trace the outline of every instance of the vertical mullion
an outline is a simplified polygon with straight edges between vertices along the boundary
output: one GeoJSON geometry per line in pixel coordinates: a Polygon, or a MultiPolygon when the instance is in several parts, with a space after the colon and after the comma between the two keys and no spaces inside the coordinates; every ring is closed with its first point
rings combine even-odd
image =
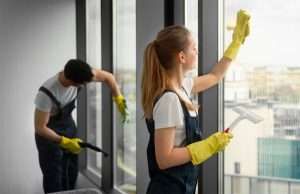
{"type": "MultiPolygon", "coordinates": [[[[203,0],[198,2],[198,8],[199,12],[198,19],[199,54],[199,70],[198,74],[201,75],[208,73],[216,63],[218,59],[218,4],[218,0],[203,0]]],[[[213,133],[218,131],[219,118],[218,115],[219,101],[218,96],[219,94],[217,85],[209,90],[204,92],[199,95],[199,103],[201,106],[201,110],[200,115],[202,123],[201,127],[202,127],[204,134],[205,138],[213,133]]],[[[201,166],[201,174],[199,182],[199,193],[203,193],[218,194],[219,192],[218,175],[219,171],[218,158],[218,154],[205,162],[201,166]],[[209,186],[214,184],[214,187],[209,186]]]]}
{"type": "Polygon", "coordinates": [[[186,0],[165,0],[164,3],[164,24],[165,26],[176,25],[174,24],[180,25],[184,25],[184,11],[185,5],[184,7],[185,1],[186,0]]]}
{"type": "MultiPolygon", "coordinates": [[[[86,1],[84,0],[76,0],[76,52],[77,58],[86,61],[86,7],[86,1]]],[[[87,89],[85,86],[81,91],[78,97],[77,104],[77,126],[79,130],[78,131],[78,137],[83,138],[81,139],[86,139],[87,135],[86,133],[87,125],[87,89]]],[[[79,155],[79,169],[81,170],[85,170],[87,166],[87,153],[84,149],[83,151],[84,152],[79,155]]]]}
{"type": "MultiPolygon", "coordinates": [[[[102,187],[105,192],[110,191],[113,187],[113,153],[113,109],[112,96],[109,88],[104,84],[102,84],[102,114],[102,130],[102,134],[103,149],[109,153],[109,157],[102,157],[102,187]]],[[[113,68],[113,40],[112,42],[113,31],[112,4],[112,0],[101,0],[101,24],[102,22],[101,35],[102,65],[102,69],[106,71],[112,72],[113,68]]]]}
{"type": "Polygon", "coordinates": [[[174,0],[164,0],[164,24],[165,26],[169,26],[174,24],[174,0]]]}
{"type": "Polygon", "coordinates": [[[136,116],[136,134],[137,142],[136,140],[137,151],[136,155],[137,159],[137,177],[136,181],[137,187],[137,193],[140,194],[146,193],[146,190],[149,182],[149,178],[147,164],[147,157],[146,153],[149,136],[145,121],[143,117],[144,113],[141,107],[141,75],[143,64],[143,57],[144,51],[148,43],[154,39],[156,35],[164,26],[164,1],[160,0],[137,0],[136,3],[136,40],[136,65],[137,63],[136,72],[137,81],[136,86],[136,116]],[[155,14],[154,14],[153,10],[155,10],[155,14]]]}
{"type": "Polygon", "coordinates": [[[185,23],[185,0],[175,0],[174,3],[173,7],[174,9],[174,24],[180,25],[184,25],[185,23]]]}

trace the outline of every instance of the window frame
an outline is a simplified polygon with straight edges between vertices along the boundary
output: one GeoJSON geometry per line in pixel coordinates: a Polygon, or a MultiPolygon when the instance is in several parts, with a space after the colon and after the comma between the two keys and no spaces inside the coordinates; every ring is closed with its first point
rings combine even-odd
{"type": "MultiPolygon", "coordinates": [[[[198,39],[201,44],[199,44],[199,63],[198,74],[201,75],[210,71],[212,67],[217,61],[219,57],[219,19],[219,6],[220,0],[204,0],[198,2],[198,7],[199,13],[198,18],[198,39]]],[[[165,21],[165,1],[155,0],[150,2],[146,0],[136,1],[137,13],[136,25],[137,35],[136,58],[137,64],[142,64],[143,51],[145,46],[164,25],[165,21]],[[151,8],[155,8],[157,12],[154,16],[151,8]],[[148,21],[146,25],[145,19],[148,21]],[[156,21],[153,17],[157,18],[156,21]]],[[[223,102],[219,100],[223,93],[222,83],[215,87],[198,96],[198,100],[201,105],[202,109],[200,113],[201,122],[205,137],[219,130],[219,120],[223,121],[220,108],[223,102]]],[[[101,0],[101,25],[106,27],[101,29],[102,59],[102,69],[112,72],[113,56],[113,9],[111,0],[101,0]]],[[[219,182],[220,173],[223,165],[220,161],[222,156],[216,155],[201,165],[201,173],[199,181],[199,193],[206,193],[217,194],[222,192],[219,182]],[[210,187],[210,185],[218,185],[215,187],[210,187]]],[[[103,192],[122,193],[114,189],[114,182],[113,166],[114,162],[113,151],[113,130],[102,130],[102,141],[103,149],[110,153],[109,158],[102,157],[102,179],[95,183],[105,191],[103,192]]],[[[137,136],[137,148],[137,173],[137,193],[144,193],[146,187],[147,175],[145,152],[146,145],[140,145],[145,143],[148,137],[147,130],[143,119],[136,117],[137,136]]],[[[76,0],[76,26],[77,56],[79,59],[86,60],[86,25],[85,6],[86,0],[76,0]]],[[[113,129],[113,106],[112,97],[109,88],[103,84],[102,89],[102,110],[107,114],[102,114],[102,129],[113,129]]],[[[77,113],[78,117],[78,127],[84,129],[87,127],[86,110],[87,105],[86,98],[86,88],[84,88],[79,97],[77,113]]],[[[137,103],[136,115],[143,115],[140,105],[140,90],[137,86],[137,103]]],[[[80,154],[80,170],[86,169],[86,153],[80,154]]],[[[136,81],[138,87],[141,81],[140,74],[143,65],[137,65],[136,72],[136,81]]],[[[83,129],[78,136],[86,140],[86,134],[83,129]]],[[[175,13],[176,17],[181,18],[175,13]]]]}
{"type": "MultiPolygon", "coordinates": [[[[203,0],[198,2],[198,26],[199,54],[198,58],[199,64],[198,71],[198,75],[202,75],[210,72],[213,66],[218,62],[220,51],[219,43],[220,41],[220,27],[219,23],[221,18],[220,10],[221,0],[203,0]]],[[[223,92],[223,82],[221,81],[218,85],[198,95],[198,101],[201,106],[200,117],[201,123],[201,127],[203,130],[204,138],[222,129],[223,125],[223,119],[222,108],[223,104],[222,100],[223,92]]],[[[223,194],[223,155],[221,154],[216,154],[200,166],[200,175],[198,183],[199,194],[200,193],[223,194]],[[216,185],[213,187],[209,186],[211,185],[216,185]]]]}
{"type": "MultiPolygon", "coordinates": [[[[102,157],[102,167],[100,173],[95,173],[88,169],[87,162],[87,153],[84,149],[79,158],[79,168],[81,173],[93,183],[104,191],[109,192],[113,187],[113,151],[113,130],[102,130],[102,149],[109,153],[109,157],[102,157]]],[[[101,26],[105,26],[105,28],[101,27],[101,65],[102,63],[101,69],[112,72],[112,22],[112,2],[109,0],[101,0],[101,26]]],[[[86,38],[87,34],[86,32],[87,28],[86,17],[86,0],[76,0],[76,36],[77,58],[86,61],[87,57],[87,43],[86,38]]],[[[113,125],[112,118],[113,118],[112,97],[110,90],[105,84],[102,84],[102,112],[107,113],[102,115],[102,129],[112,129],[113,125]]],[[[84,87],[79,96],[77,104],[77,118],[78,128],[83,129],[87,129],[87,88],[84,87]]],[[[78,130],[78,136],[85,140],[87,137],[87,130],[78,130]]]]}

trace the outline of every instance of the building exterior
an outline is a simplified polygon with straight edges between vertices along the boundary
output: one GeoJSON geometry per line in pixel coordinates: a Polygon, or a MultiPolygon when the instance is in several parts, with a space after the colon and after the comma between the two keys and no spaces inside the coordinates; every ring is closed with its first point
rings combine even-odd
{"type": "Polygon", "coordinates": [[[258,138],[258,174],[259,176],[278,177],[285,178],[300,179],[300,139],[296,138],[289,138],[265,137],[263,138],[258,138]]]}

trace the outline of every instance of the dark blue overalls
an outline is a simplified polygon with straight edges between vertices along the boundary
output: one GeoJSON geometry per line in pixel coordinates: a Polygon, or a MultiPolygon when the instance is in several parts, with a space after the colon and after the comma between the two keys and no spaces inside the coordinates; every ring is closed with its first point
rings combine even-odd
{"type": "MultiPolygon", "coordinates": [[[[36,134],[35,135],[36,143],[38,151],[39,159],[39,163],[42,171],[43,177],[43,186],[45,193],[55,192],[60,191],[74,189],[78,173],[78,155],[66,151],[59,147],[59,145],[36,134]]],[[[50,117],[47,127],[53,130],[58,134],[67,137],[72,138],[76,137],[77,132],[77,128],[71,114],[75,106],[75,102],[76,98],[62,108],[60,103],[49,90],[44,87],[40,87],[39,91],[43,92],[49,97],[57,107],[58,113],[50,117]]],[[[77,93],[80,92],[78,88],[77,93]]]]}
{"type": "MultiPolygon", "coordinates": [[[[159,169],[156,159],[155,154],[154,136],[155,126],[153,119],[146,119],[147,126],[150,136],[147,151],[148,164],[150,179],[150,183],[147,190],[147,194],[194,194],[195,192],[199,170],[199,166],[195,166],[190,162],[179,166],[173,167],[163,170],[159,169]]],[[[201,130],[199,124],[199,116],[194,117],[190,116],[190,114],[184,102],[180,100],[184,115],[184,121],[186,132],[186,145],[201,140],[201,130]]],[[[158,97],[155,102],[166,92],[173,92],[177,95],[174,91],[166,90],[163,94],[158,97]]]]}

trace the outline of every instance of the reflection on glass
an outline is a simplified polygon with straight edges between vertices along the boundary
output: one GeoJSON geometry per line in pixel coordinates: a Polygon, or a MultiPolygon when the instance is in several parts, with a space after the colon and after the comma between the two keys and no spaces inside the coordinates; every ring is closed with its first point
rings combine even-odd
{"type": "Polygon", "coordinates": [[[199,37],[198,36],[198,0],[186,0],[185,3],[185,23],[186,27],[190,30],[195,38],[199,37]]]}
{"type": "MultiPolygon", "coordinates": [[[[192,35],[196,40],[197,44],[198,42],[198,0],[186,0],[185,3],[185,26],[191,31],[192,35]]],[[[188,72],[186,76],[190,77],[194,77],[198,75],[198,67],[196,68],[190,72],[188,72]]],[[[196,95],[192,97],[193,102],[196,104],[198,104],[197,100],[197,96],[196,95]]]]}
{"type": "MultiPolygon", "coordinates": [[[[197,47],[198,45],[198,0],[186,0],[185,3],[185,26],[191,31],[192,35],[195,39],[197,43],[197,47]]],[[[188,72],[186,76],[190,77],[194,77],[198,75],[198,67],[195,68],[195,69],[190,72],[188,72]]],[[[198,99],[197,94],[196,94],[192,96],[192,101],[194,104],[198,104],[198,99]]],[[[197,185],[195,193],[198,193],[198,187],[197,185]]]]}
{"type": "Polygon", "coordinates": [[[225,46],[230,42],[236,13],[241,8],[248,10],[251,14],[251,34],[242,47],[237,59],[233,63],[229,71],[226,75],[225,84],[224,102],[225,128],[238,116],[231,108],[238,106],[242,106],[264,118],[264,122],[253,124],[246,120],[242,121],[234,130],[234,138],[225,151],[225,183],[231,184],[225,184],[225,194],[239,193],[244,194],[248,193],[271,194],[283,193],[288,194],[299,192],[300,174],[300,66],[298,55],[300,49],[300,45],[294,42],[300,42],[299,34],[300,30],[300,15],[296,14],[300,7],[300,1],[286,1],[282,0],[270,1],[247,0],[243,1],[225,1],[225,26],[224,30],[225,46]]]}
{"type": "Polygon", "coordinates": [[[296,194],[300,193],[300,183],[296,184],[292,184],[291,187],[291,194],[296,194]]]}
{"type": "Polygon", "coordinates": [[[115,178],[115,183],[116,187],[126,193],[136,193],[136,18],[136,4],[135,0],[121,0],[123,1],[113,0],[114,10],[114,73],[121,89],[122,94],[124,95],[127,101],[127,105],[129,114],[129,121],[122,126],[120,116],[116,108],[114,109],[115,115],[114,123],[115,129],[115,154],[116,161],[114,171],[116,175],[115,178]]]}
{"type": "MultiPolygon", "coordinates": [[[[100,13],[100,5],[101,1],[97,0],[90,0],[86,1],[87,31],[87,62],[94,68],[101,69],[101,31],[100,24],[101,26],[100,13]]],[[[97,83],[89,83],[87,86],[87,134],[87,141],[102,148],[101,137],[101,84],[97,83]]],[[[87,160],[88,165],[88,169],[97,174],[100,175],[101,169],[101,154],[96,154],[96,152],[88,149],[87,160]]],[[[84,128],[80,130],[85,130],[84,128]]]]}

